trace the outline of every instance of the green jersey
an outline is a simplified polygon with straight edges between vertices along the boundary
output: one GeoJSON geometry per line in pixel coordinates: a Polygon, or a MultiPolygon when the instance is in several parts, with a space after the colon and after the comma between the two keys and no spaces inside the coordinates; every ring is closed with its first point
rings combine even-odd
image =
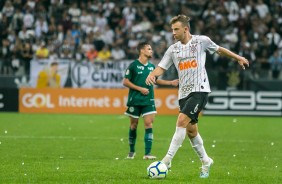
{"type": "Polygon", "coordinates": [[[139,60],[134,60],[128,67],[125,73],[125,78],[126,78],[134,84],[141,87],[149,89],[149,94],[147,95],[143,95],[140,91],[132,90],[134,89],[129,89],[128,99],[127,106],[135,105],[155,105],[154,98],[154,93],[152,84],[151,86],[146,85],[145,81],[150,72],[152,72],[155,68],[155,67],[152,63],[148,62],[146,65],[142,64],[139,60]]]}

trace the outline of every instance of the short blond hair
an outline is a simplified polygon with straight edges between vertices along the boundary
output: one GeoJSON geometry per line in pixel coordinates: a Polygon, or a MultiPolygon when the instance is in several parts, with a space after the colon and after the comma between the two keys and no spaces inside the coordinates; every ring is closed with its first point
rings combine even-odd
{"type": "Polygon", "coordinates": [[[189,17],[185,15],[181,14],[182,15],[178,15],[174,17],[170,20],[170,25],[171,25],[177,22],[181,22],[183,26],[186,26],[190,28],[190,17],[189,17]]]}

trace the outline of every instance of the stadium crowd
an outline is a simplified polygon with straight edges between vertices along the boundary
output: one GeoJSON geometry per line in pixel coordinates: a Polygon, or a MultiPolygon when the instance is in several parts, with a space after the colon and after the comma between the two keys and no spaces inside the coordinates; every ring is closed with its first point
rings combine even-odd
{"type": "MultiPolygon", "coordinates": [[[[278,79],[282,66],[282,2],[275,0],[160,0],[58,0],[1,0],[0,5],[0,75],[21,75],[28,74],[30,69],[30,59],[35,58],[66,58],[78,61],[86,60],[90,62],[127,59],[134,59],[137,55],[136,47],[139,42],[144,40],[149,41],[154,50],[154,58],[158,63],[168,46],[173,42],[169,21],[174,15],[185,14],[191,17],[191,34],[203,34],[209,36],[214,42],[246,57],[250,62],[249,77],[278,79]]],[[[208,55],[207,70],[214,70],[225,75],[237,66],[231,62],[226,62],[226,58],[219,57],[215,55],[208,55]]]]}

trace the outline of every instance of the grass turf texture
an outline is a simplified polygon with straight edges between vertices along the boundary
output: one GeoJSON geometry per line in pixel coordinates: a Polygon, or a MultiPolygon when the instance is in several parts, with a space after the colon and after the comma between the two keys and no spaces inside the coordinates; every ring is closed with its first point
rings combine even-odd
{"type": "MultiPolygon", "coordinates": [[[[172,170],[164,180],[150,180],[146,175],[146,168],[153,161],[142,160],[144,152],[144,144],[143,140],[144,132],[143,121],[139,122],[136,149],[137,154],[135,160],[125,160],[128,150],[127,138],[129,123],[128,117],[113,115],[81,115],[33,114],[0,113],[0,183],[101,183],[178,183],[213,183],[217,184],[242,183],[248,184],[253,183],[281,183],[282,179],[282,133],[282,118],[262,117],[234,117],[204,116],[200,118],[199,127],[207,152],[215,161],[208,179],[199,179],[200,161],[192,149],[187,138],[173,160],[172,170]]],[[[165,116],[157,115],[154,124],[154,135],[153,152],[160,160],[166,153],[175,129],[176,116],[165,116]]]]}

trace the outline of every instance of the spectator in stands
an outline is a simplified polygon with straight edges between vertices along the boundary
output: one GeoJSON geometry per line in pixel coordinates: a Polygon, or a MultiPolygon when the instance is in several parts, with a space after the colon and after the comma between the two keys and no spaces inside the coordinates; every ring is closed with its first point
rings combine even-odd
{"type": "Polygon", "coordinates": [[[68,11],[68,13],[71,17],[72,24],[73,23],[79,23],[79,19],[81,15],[81,9],[77,6],[77,2],[74,1],[68,11]]]}
{"type": "Polygon", "coordinates": [[[0,31],[1,29],[0,34],[1,41],[3,39],[6,39],[8,35],[8,31],[9,23],[6,15],[4,14],[2,14],[2,18],[0,20],[0,31]]]}
{"type": "Polygon", "coordinates": [[[120,60],[125,59],[126,55],[124,50],[122,49],[120,45],[115,45],[111,50],[112,59],[116,61],[116,60],[120,60]]]}
{"type": "Polygon", "coordinates": [[[34,31],[30,30],[27,30],[26,27],[23,26],[21,30],[19,31],[18,35],[19,39],[20,39],[24,42],[29,40],[30,39],[34,37],[34,31]]]}
{"type": "Polygon", "coordinates": [[[115,6],[111,11],[111,12],[108,18],[108,24],[113,31],[122,21],[123,20],[122,17],[121,11],[119,7],[117,6],[115,6]]]}
{"type": "Polygon", "coordinates": [[[105,17],[109,17],[110,14],[112,10],[115,6],[115,3],[110,1],[111,0],[105,0],[105,3],[104,1],[102,8],[103,6],[103,9],[105,17]]]}
{"type": "Polygon", "coordinates": [[[136,56],[137,52],[136,50],[137,46],[139,43],[138,39],[136,38],[136,34],[131,33],[128,41],[128,46],[127,44],[128,48],[128,53],[127,51],[128,57],[129,59],[134,58],[136,56]]]}
{"type": "Polygon", "coordinates": [[[81,37],[81,33],[80,28],[77,24],[74,24],[72,27],[71,34],[72,38],[73,36],[75,48],[77,48],[79,46],[81,38],[79,37],[81,37]]]}
{"type": "Polygon", "coordinates": [[[82,30],[85,30],[89,27],[88,26],[92,25],[93,21],[94,21],[90,13],[91,12],[89,12],[86,10],[82,10],[82,16],[81,14],[79,23],[81,27],[82,30]]]}
{"type": "Polygon", "coordinates": [[[264,0],[258,0],[257,4],[255,6],[256,11],[257,9],[258,14],[261,19],[265,18],[265,16],[269,13],[269,9],[267,5],[262,1],[264,0]]]}
{"type": "Polygon", "coordinates": [[[48,87],[53,88],[59,88],[60,86],[60,75],[58,73],[58,63],[56,62],[52,62],[50,66],[51,67],[46,67],[41,71],[39,72],[37,82],[37,88],[44,88],[48,87]]]}
{"type": "Polygon", "coordinates": [[[1,69],[0,73],[7,75],[12,73],[11,58],[11,56],[10,43],[8,39],[3,39],[2,42],[0,49],[0,69],[1,69]]]}
{"type": "Polygon", "coordinates": [[[37,2],[34,0],[27,0],[26,4],[24,5],[29,8],[31,8],[29,9],[33,11],[35,8],[37,2]]]}
{"type": "Polygon", "coordinates": [[[105,28],[108,23],[107,19],[106,18],[103,14],[104,13],[100,12],[96,15],[95,14],[95,18],[96,26],[99,27],[99,31],[102,32],[104,32],[105,28]]]}
{"type": "Polygon", "coordinates": [[[94,62],[98,55],[98,51],[96,50],[94,46],[93,45],[90,49],[90,51],[89,49],[86,53],[86,57],[92,64],[94,62]]]}
{"type": "Polygon", "coordinates": [[[30,69],[30,62],[33,57],[33,52],[30,44],[29,43],[25,43],[22,48],[21,53],[21,57],[23,64],[26,76],[27,75],[29,75],[30,69]]]}
{"type": "Polygon", "coordinates": [[[23,14],[19,8],[17,8],[14,15],[13,15],[10,25],[10,29],[15,31],[17,33],[20,31],[23,23],[23,14]]]}
{"type": "Polygon", "coordinates": [[[273,54],[269,59],[269,62],[271,66],[272,74],[272,78],[274,79],[278,79],[279,77],[280,72],[282,68],[282,59],[281,55],[280,57],[279,54],[278,50],[275,50],[273,54]]]}
{"type": "Polygon", "coordinates": [[[268,51],[266,49],[262,50],[262,52],[258,55],[256,56],[258,57],[256,61],[257,61],[257,62],[260,66],[259,70],[258,71],[260,80],[261,79],[269,79],[270,68],[270,64],[268,60],[268,51]]]}
{"type": "Polygon", "coordinates": [[[14,9],[13,5],[10,0],[7,0],[3,8],[2,7],[2,12],[7,18],[9,23],[10,21],[11,23],[12,17],[13,19],[14,9]]]}
{"type": "Polygon", "coordinates": [[[277,47],[281,38],[281,37],[276,31],[275,27],[271,27],[270,32],[267,33],[266,36],[268,38],[268,42],[271,48],[271,49],[276,50],[277,47]]]}
{"type": "Polygon", "coordinates": [[[108,46],[106,45],[105,45],[102,50],[98,52],[97,59],[97,61],[103,61],[101,62],[109,61],[111,57],[111,51],[110,51],[108,46]]]}
{"type": "Polygon", "coordinates": [[[102,34],[102,37],[101,35],[103,42],[104,40],[104,43],[108,45],[112,45],[114,41],[114,34],[115,34],[113,30],[111,29],[110,28],[107,24],[105,27],[105,29],[102,34]]]}
{"type": "Polygon", "coordinates": [[[36,58],[39,59],[45,59],[49,57],[49,50],[47,49],[45,41],[43,41],[40,43],[40,47],[36,50],[36,58]]]}
{"type": "Polygon", "coordinates": [[[30,9],[26,9],[26,12],[23,18],[23,26],[28,29],[32,29],[34,21],[34,15],[32,14],[30,9]]]}
{"type": "Polygon", "coordinates": [[[125,28],[128,29],[131,27],[136,18],[136,14],[137,10],[136,9],[133,5],[131,1],[127,1],[127,4],[126,5],[122,11],[123,18],[125,21],[125,28]]]}
{"type": "Polygon", "coordinates": [[[70,30],[68,30],[70,38],[70,41],[69,39],[65,39],[59,50],[59,58],[66,59],[72,59],[73,57],[74,51],[73,53],[74,49],[74,41],[70,34],[70,30]]]}
{"type": "Polygon", "coordinates": [[[58,26],[57,24],[57,38],[56,38],[59,43],[63,43],[65,33],[64,35],[64,32],[63,25],[59,24],[58,26]]]}
{"type": "Polygon", "coordinates": [[[43,37],[43,39],[46,33],[47,35],[48,30],[48,26],[47,21],[42,18],[39,18],[35,23],[35,35],[38,39],[39,38],[43,37]]]}
{"type": "Polygon", "coordinates": [[[60,23],[63,27],[63,29],[64,35],[67,31],[68,30],[72,28],[72,24],[74,23],[72,23],[70,15],[68,15],[65,11],[63,14],[63,18],[61,22],[60,23]]]}

